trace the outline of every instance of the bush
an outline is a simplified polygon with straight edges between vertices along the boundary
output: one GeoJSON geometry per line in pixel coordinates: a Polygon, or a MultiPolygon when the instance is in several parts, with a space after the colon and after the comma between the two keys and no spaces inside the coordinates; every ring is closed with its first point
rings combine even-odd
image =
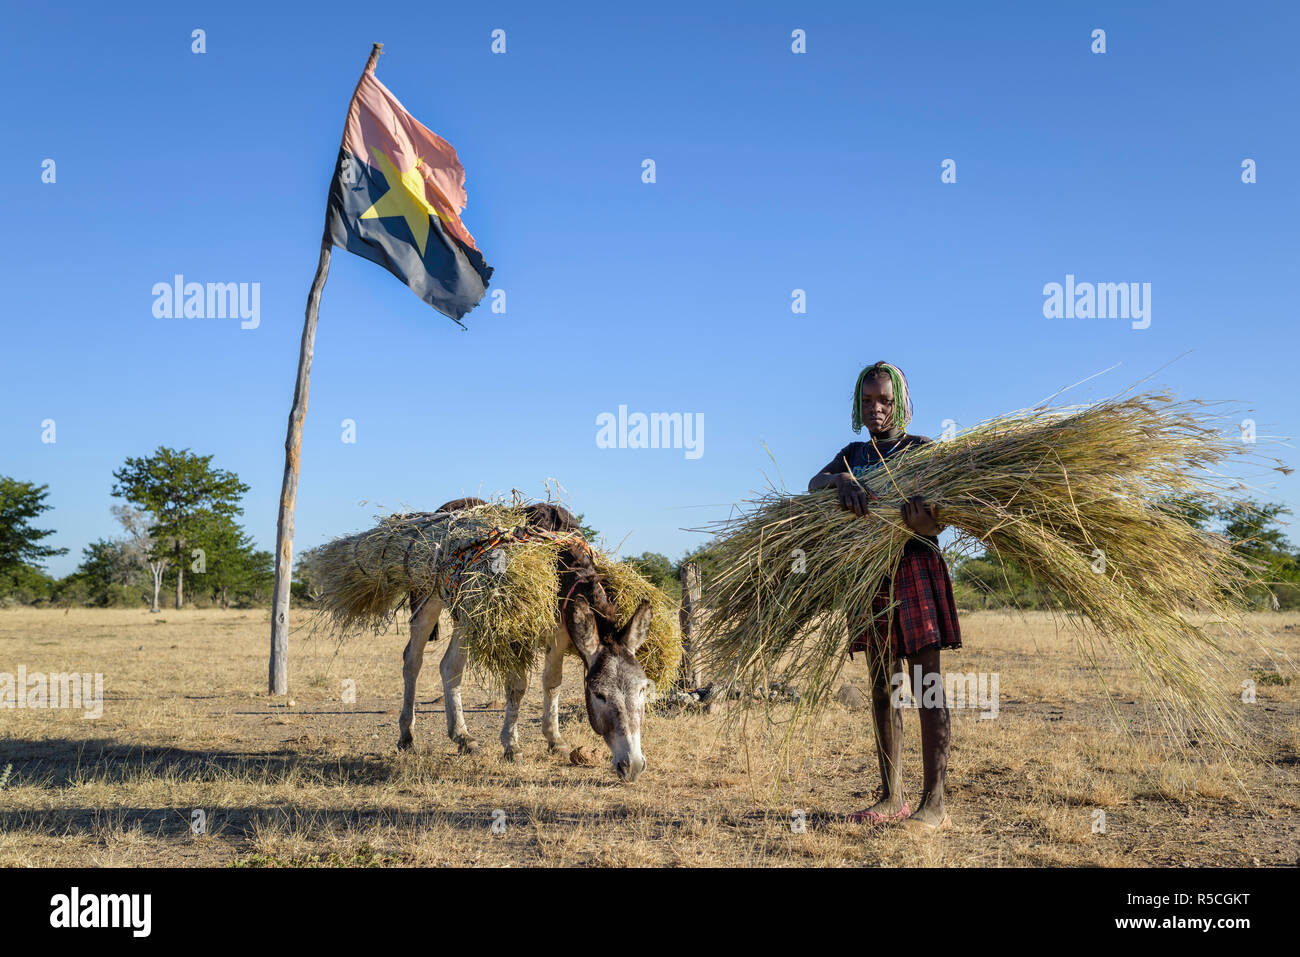
{"type": "Polygon", "coordinates": [[[114,584],[107,587],[102,595],[100,603],[101,607],[124,608],[134,608],[142,605],[149,607],[151,600],[151,594],[145,594],[137,587],[128,585],[114,584]]]}
{"type": "Polygon", "coordinates": [[[35,605],[47,603],[53,597],[56,585],[55,580],[40,570],[27,565],[10,566],[6,571],[0,574],[0,600],[5,602],[6,607],[17,605],[35,605]]]}
{"type": "Polygon", "coordinates": [[[678,571],[670,559],[659,553],[645,552],[640,555],[629,557],[626,561],[656,587],[664,591],[676,599],[680,599],[681,587],[678,571]]]}
{"type": "Polygon", "coordinates": [[[72,575],[58,583],[53,602],[60,607],[77,607],[92,604],[92,592],[88,583],[80,576],[72,575]]]}

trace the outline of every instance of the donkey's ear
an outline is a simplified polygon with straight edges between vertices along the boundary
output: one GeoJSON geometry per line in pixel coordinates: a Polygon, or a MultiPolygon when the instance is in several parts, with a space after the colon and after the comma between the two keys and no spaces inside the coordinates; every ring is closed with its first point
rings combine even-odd
{"type": "Polygon", "coordinates": [[[566,602],[565,622],[571,643],[586,663],[589,667],[598,650],[600,642],[595,616],[585,597],[579,596],[566,602]]]}
{"type": "Polygon", "coordinates": [[[644,642],[648,635],[653,613],[651,604],[648,599],[643,599],[629,620],[620,631],[618,638],[619,643],[630,653],[634,654],[644,642]]]}

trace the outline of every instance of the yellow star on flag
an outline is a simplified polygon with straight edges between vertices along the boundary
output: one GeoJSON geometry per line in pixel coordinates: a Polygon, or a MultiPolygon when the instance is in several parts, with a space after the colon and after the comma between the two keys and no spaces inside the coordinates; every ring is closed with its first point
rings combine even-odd
{"type": "Polygon", "coordinates": [[[399,172],[392,160],[372,145],[371,151],[389,187],[382,197],[361,214],[362,219],[400,216],[405,219],[421,256],[424,256],[430,226],[429,215],[441,216],[437,209],[428,202],[425,191],[425,182],[419,171],[423,159],[418,159],[412,168],[399,172]]]}

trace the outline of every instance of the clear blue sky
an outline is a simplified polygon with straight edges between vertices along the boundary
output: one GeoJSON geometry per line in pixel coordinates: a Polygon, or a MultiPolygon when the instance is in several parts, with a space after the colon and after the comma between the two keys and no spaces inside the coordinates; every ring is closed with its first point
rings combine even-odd
{"type": "MultiPolygon", "coordinates": [[[[56,575],[71,571],[88,541],[113,534],[111,470],[164,444],[207,454],[251,484],[243,521],[262,547],[272,547],[298,341],[346,105],[373,40],[386,43],[377,74],[415,116],[454,145],[468,172],[468,224],[507,295],[507,315],[478,308],[461,331],[375,264],[336,250],[321,309],[297,515],[297,548],[366,526],[380,510],[432,507],[464,492],[542,492],[552,476],[611,544],[677,556],[703,539],[682,529],[718,517],[777,471],[796,488],[850,438],[849,391],[861,365],[885,357],[909,374],[921,434],[1021,407],[1118,362],[1120,368],[1074,394],[1084,400],[1117,391],[1190,351],[1153,380],[1188,396],[1241,400],[1254,410],[1260,435],[1295,435],[1300,268],[1300,137],[1295,4],[749,4],[656,3],[625,17],[608,6],[314,4],[271,16],[266,4],[9,7],[2,48],[6,87],[3,369],[0,379],[0,473],[49,485],[56,575]],[[190,280],[261,283],[261,327],[243,331],[236,320],[155,319],[151,287],[179,273],[190,280]],[[1123,319],[1044,319],[1042,287],[1070,273],[1080,281],[1152,283],[1152,326],[1136,331],[1123,319]],[[618,409],[703,413],[705,451],[597,449],[595,418],[618,409]],[[793,289],[807,290],[807,314],[790,312],[793,289]],[[1107,53],[1090,53],[1092,29],[1106,30],[1107,53]],[[1241,183],[1242,159],[1256,160],[1258,183],[1241,183]],[[793,29],[807,30],[807,54],[791,53],[793,29]],[[206,30],[206,54],[191,53],[192,29],[206,30]],[[341,442],[343,418],[357,421],[357,443],[341,442]],[[41,183],[43,159],[57,161],[57,183],[41,183]],[[957,183],[940,183],[943,160],[956,160],[957,183]],[[641,182],[643,159],[657,163],[657,184],[641,182]],[[495,28],[506,30],[506,54],[489,50],[495,28]],[[56,420],[56,443],[41,443],[43,419],[56,420]]],[[[1275,475],[1265,498],[1300,505],[1300,478],[1275,475]]]]}

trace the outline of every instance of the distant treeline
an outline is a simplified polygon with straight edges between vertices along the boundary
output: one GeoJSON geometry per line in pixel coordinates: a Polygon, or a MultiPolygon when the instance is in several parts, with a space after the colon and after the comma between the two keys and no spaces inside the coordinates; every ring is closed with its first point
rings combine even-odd
{"type": "Polygon", "coordinates": [[[123,533],[93,542],[83,549],[82,562],[75,571],[61,579],[52,578],[43,568],[44,560],[68,552],[42,544],[54,531],[33,526],[52,507],[46,503],[49,487],[0,476],[0,605],[14,604],[107,607],[148,607],[158,612],[165,591],[174,607],[197,606],[246,607],[269,604],[275,567],[271,553],[254,549],[251,538],[235,520],[243,511],[240,501],[249,488],[233,473],[211,467],[211,457],[163,447],[146,458],[129,458],[113,475],[112,495],[124,501],[111,509],[123,533]]]}
{"type": "MultiPolygon", "coordinates": [[[[80,566],[68,576],[55,580],[43,570],[44,560],[67,552],[41,544],[53,531],[32,526],[46,510],[47,487],[0,476],[0,606],[16,604],[109,607],[148,606],[157,612],[165,592],[176,609],[186,605],[236,607],[269,606],[273,587],[274,559],[270,552],[257,550],[235,518],[243,513],[240,501],[248,488],[234,473],[212,468],[211,457],[161,447],[149,458],[129,458],[113,475],[112,495],[124,501],[112,509],[123,534],[86,545],[80,566]]],[[[1225,505],[1186,501],[1159,503],[1198,527],[1224,536],[1260,570],[1261,584],[1250,591],[1251,604],[1258,609],[1300,609],[1300,555],[1283,534],[1280,518],[1290,512],[1285,506],[1244,500],[1225,505]]],[[[957,603],[961,609],[1021,608],[1026,610],[1063,607],[1062,599],[1036,583],[1032,570],[999,561],[995,554],[966,550],[948,555],[957,603]]],[[[679,599],[681,567],[688,561],[697,563],[705,589],[720,569],[716,542],[710,542],[674,561],[661,553],[647,552],[628,558],[652,583],[679,599]]],[[[301,554],[292,584],[294,601],[311,602],[316,596],[309,550],[301,554]]],[[[583,524],[583,535],[594,541],[598,532],[583,524]]]]}

